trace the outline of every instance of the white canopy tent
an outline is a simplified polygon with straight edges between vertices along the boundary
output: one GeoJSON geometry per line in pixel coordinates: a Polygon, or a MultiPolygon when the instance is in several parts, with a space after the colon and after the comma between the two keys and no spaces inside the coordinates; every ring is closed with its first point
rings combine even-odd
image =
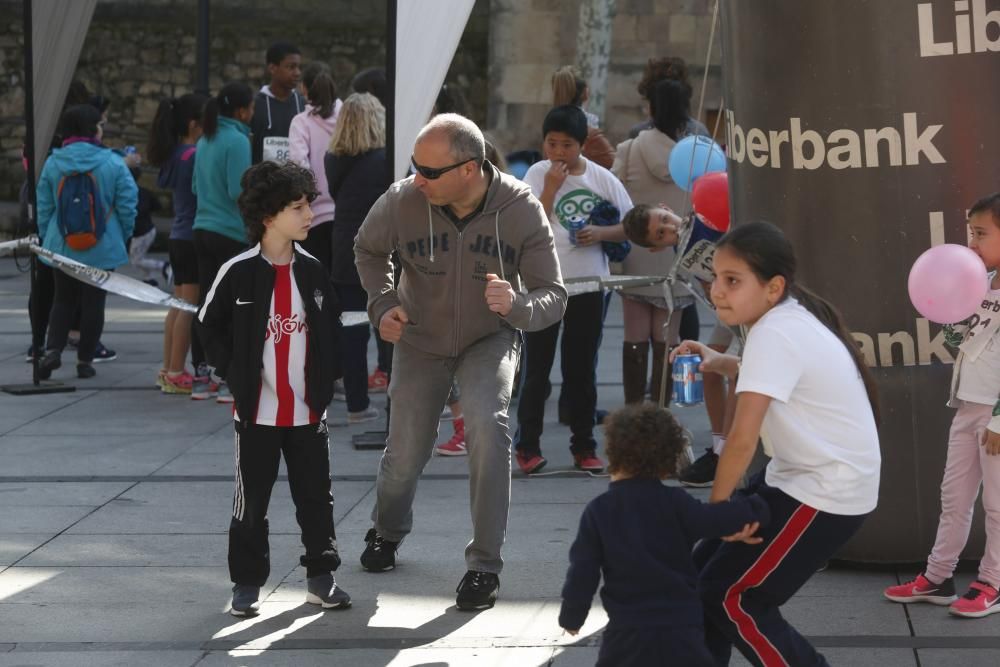
{"type": "Polygon", "coordinates": [[[64,100],[72,80],[97,0],[32,0],[24,3],[31,8],[32,79],[35,177],[39,176],[47,154],[47,148],[54,134],[64,100]]]}
{"type": "Polygon", "coordinates": [[[393,174],[396,180],[407,174],[413,143],[419,131],[428,119],[442,85],[473,7],[475,0],[399,0],[397,11],[394,121],[395,137],[393,152],[394,165],[393,174]]]}

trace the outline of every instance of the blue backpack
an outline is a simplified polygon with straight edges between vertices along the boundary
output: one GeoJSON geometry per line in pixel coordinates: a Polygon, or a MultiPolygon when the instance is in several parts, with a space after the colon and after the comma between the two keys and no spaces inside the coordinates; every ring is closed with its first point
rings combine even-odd
{"type": "Polygon", "coordinates": [[[106,227],[106,216],[102,205],[97,181],[92,172],[73,172],[61,177],[57,191],[59,229],[67,245],[73,250],[84,251],[96,245],[103,235],[106,227]]]}

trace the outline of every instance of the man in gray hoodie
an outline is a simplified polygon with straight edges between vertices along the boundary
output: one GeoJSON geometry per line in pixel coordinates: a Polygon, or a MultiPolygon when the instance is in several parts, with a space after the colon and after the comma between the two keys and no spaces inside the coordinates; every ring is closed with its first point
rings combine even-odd
{"type": "Polygon", "coordinates": [[[473,122],[454,113],[435,116],[416,138],[412,160],[415,175],[394,183],[372,208],[355,239],[356,266],[368,297],[368,315],[384,339],[396,345],[389,394],[394,408],[377,481],[377,499],[361,562],[366,571],[379,572],[394,569],[396,548],[412,528],[412,505],[419,477],[433,450],[440,415],[454,378],[462,388],[470,474],[470,500],[474,535],[465,552],[468,571],[457,588],[457,608],[471,610],[491,608],[497,598],[510,496],[510,438],[508,411],[521,344],[518,330],[540,330],[562,319],[567,300],[549,223],[540,204],[526,185],[485,162],[483,134],[473,122]],[[396,250],[403,267],[398,287],[394,287],[389,255],[396,250]]]}

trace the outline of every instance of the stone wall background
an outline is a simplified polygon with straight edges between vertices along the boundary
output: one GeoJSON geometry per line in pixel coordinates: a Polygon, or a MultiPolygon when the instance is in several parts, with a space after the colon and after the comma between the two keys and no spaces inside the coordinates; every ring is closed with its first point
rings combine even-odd
{"type": "MultiPolygon", "coordinates": [[[[539,148],[542,121],[552,102],[550,78],[557,67],[576,63],[576,44],[580,0],[492,0],[490,10],[489,101],[488,126],[501,143],[510,148],[539,148]]],[[[712,20],[712,3],[707,0],[617,0],[617,11],[614,19],[605,117],[601,119],[601,126],[613,145],[627,138],[629,129],[647,116],[636,88],[648,59],[653,57],[678,56],[687,60],[693,89],[692,115],[696,110],[701,88],[712,20]]],[[[706,111],[718,109],[721,91],[721,36],[717,29],[710,60],[705,102],[706,111]]],[[[703,114],[701,120],[713,130],[715,114],[703,114]]]]}
{"type": "MultiPolygon", "coordinates": [[[[540,147],[540,124],[551,103],[550,76],[558,66],[575,63],[579,0],[478,0],[448,75],[448,82],[463,91],[472,117],[494,136],[503,152],[540,147]]],[[[105,139],[110,146],[142,145],[159,99],[193,90],[195,71],[196,3],[192,0],[102,0],[98,3],[76,74],[90,89],[112,99],[105,139]]],[[[240,79],[256,86],[265,82],[264,50],[276,39],[288,39],[300,45],[305,61],[322,60],[330,65],[341,92],[346,94],[351,77],[362,68],[385,63],[385,3],[373,0],[212,0],[210,85],[214,91],[227,80],[240,79]]],[[[612,144],[624,140],[630,127],[644,118],[645,111],[635,88],[649,57],[675,55],[687,59],[694,88],[693,111],[698,102],[711,23],[711,3],[705,0],[618,0],[614,22],[606,114],[601,123],[612,144]]],[[[20,0],[0,0],[0,137],[0,200],[15,200],[23,177],[19,156],[24,139],[20,0]]],[[[717,32],[709,69],[705,103],[708,111],[719,107],[721,54],[717,32]]],[[[142,178],[145,185],[153,184],[151,171],[142,178]]],[[[711,130],[715,116],[702,117],[711,130]]]]}

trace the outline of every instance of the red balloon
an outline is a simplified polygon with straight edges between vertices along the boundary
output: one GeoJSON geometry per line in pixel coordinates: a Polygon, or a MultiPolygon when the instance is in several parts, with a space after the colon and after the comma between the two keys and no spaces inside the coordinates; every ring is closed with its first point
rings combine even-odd
{"type": "Polygon", "coordinates": [[[703,175],[695,181],[691,194],[693,209],[704,221],[707,226],[719,232],[726,232],[730,226],[730,212],[728,186],[728,176],[726,172],[714,172],[703,175]]]}

